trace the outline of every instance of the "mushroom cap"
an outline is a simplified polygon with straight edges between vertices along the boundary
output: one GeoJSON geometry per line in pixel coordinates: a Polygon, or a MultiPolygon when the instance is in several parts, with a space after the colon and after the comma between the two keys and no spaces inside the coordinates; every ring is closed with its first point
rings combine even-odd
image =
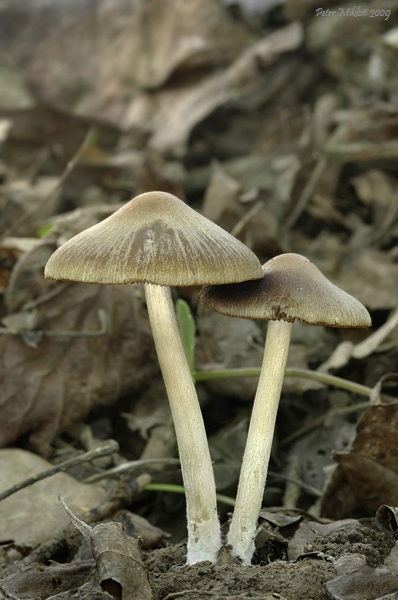
{"type": "Polygon", "coordinates": [[[199,300],[205,307],[229,316],[260,319],[293,321],[296,319],[309,324],[339,327],[371,327],[371,319],[367,310],[359,301],[330,282],[309,259],[297,254],[286,253],[272,259],[263,265],[263,279],[234,284],[217,286],[207,286],[199,293],[199,300]]]}
{"type": "Polygon", "coordinates": [[[256,256],[243,244],[224,230],[195,211],[176,197],[168,193],[157,191],[139,195],[105,220],[75,236],[60,247],[50,258],[45,269],[45,278],[80,281],[90,283],[116,284],[142,282],[168,286],[184,286],[236,282],[263,277],[262,268],[256,256]]]}

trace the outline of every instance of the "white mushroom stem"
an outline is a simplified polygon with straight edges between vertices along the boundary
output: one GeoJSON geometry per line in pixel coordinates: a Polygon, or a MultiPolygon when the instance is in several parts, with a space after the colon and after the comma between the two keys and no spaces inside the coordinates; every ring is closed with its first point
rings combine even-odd
{"type": "Polygon", "coordinates": [[[228,544],[232,546],[232,554],[241,559],[243,565],[250,565],[255,548],[254,542],[258,518],[261,507],[271,451],[276,419],[291,335],[292,324],[285,321],[269,321],[262,367],[254,403],[244,455],[242,463],[235,507],[228,536],[228,544]]]}
{"type": "Polygon", "coordinates": [[[172,413],[177,439],[186,498],[188,530],[187,564],[194,564],[201,561],[207,560],[216,563],[221,544],[220,529],[217,511],[215,482],[209,449],[201,410],[178,328],[170,288],[146,283],[145,287],[148,312],[158,357],[172,413]]]}

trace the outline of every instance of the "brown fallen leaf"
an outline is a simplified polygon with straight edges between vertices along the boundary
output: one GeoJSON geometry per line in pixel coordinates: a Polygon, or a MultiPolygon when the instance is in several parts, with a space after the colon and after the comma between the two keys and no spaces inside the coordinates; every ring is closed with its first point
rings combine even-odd
{"type": "MultiPolygon", "coordinates": [[[[258,96],[264,103],[264,80],[259,75],[263,73],[264,67],[271,67],[284,54],[298,48],[302,42],[303,32],[300,23],[292,23],[247,47],[235,61],[222,72],[215,72],[193,83],[189,80],[184,87],[174,88],[165,88],[156,93],[136,96],[126,112],[122,127],[142,130],[143,124],[147,133],[153,133],[148,145],[163,155],[183,156],[193,128],[216,109],[227,104],[235,102],[252,95],[254,99],[258,96]]],[[[266,87],[269,97],[288,81],[297,66],[288,60],[284,69],[278,70],[278,76],[266,87]]]]}
{"type": "MultiPolygon", "coordinates": [[[[342,486],[349,485],[355,495],[357,505],[363,506],[370,514],[374,514],[381,504],[398,505],[398,456],[396,451],[397,441],[398,413],[398,402],[393,404],[370,406],[363,414],[357,424],[357,431],[355,439],[346,452],[335,453],[335,458],[339,465],[334,472],[324,492],[321,509],[322,516],[333,518],[347,516],[351,513],[344,510],[344,504],[336,505],[336,498],[342,486]]],[[[352,510],[352,506],[349,502],[345,508],[352,510]]],[[[351,496],[345,494],[345,501],[351,496]]]]}
{"type": "Polygon", "coordinates": [[[9,235],[34,236],[37,230],[42,224],[43,220],[52,215],[58,210],[60,199],[60,192],[57,188],[59,180],[57,177],[42,176],[37,178],[34,184],[24,180],[19,180],[8,184],[4,186],[2,192],[4,196],[0,201],[1,214],[0,221],[0,233],[3,235],[9,235]],[[23,219],[28,209],[30,216],[27,220],[23,219]],[[44,203],[42,198],[46,198],[49,200],[44,203]]]}
{"type": "Polygon", "coordinates": [[[398,474],[397,472],[375,460],[363,455],[351,453],[340,453],[335,455],[335,459],[342,467],[344,474],[354,491],[357,498],[362,506],[366,509],[369,514],[374,514],[381,504],[390,504],[394,505],[398,504],[398,474]]]}
{"type": "Polygon", "coordinates": [[[397,567],[398,551],[398,547],[394,547],[387,558],[385,559],[384,564],[374,568],[367,564],[366,558],[360,554],[356,554],[344,556],[337,560],[335,564],[336,577],[326,583],[326,588],[329,595],[333,600],[372,600],[393,599],[396,595],[396,591],[398,587],[398,571],[397,567]]]}
{"type": "MultiPolygon", "coordinates": [[[[230,62],[257,36],[236,19],[231,18],[223,5],[217,0],[196,0],[186,4],[178,1],[147,0],[143,5],[114,0],[104,6],[84,4],[76,11],[68,4],[61,6],[51,1],[43,15],[39,6],[35,6],[34,18],[30,18],[26,27],[20,27],[21,12],[8,6],[3,9],[2,16],[17,34],[4,37],[14,69],[13,80],[21,79],[20,92],[27,85],[44,104],[68,112],[108,121],[119,125],[127,102],[138,89],[155,88],[165,83],[175,71],[191,74],[194,69],[213,69],[230,62]],[[48,26],[44,32],[37,24],[45,18],[48,26]],[[22,69],[21,52],[25,58],[22,69]]],[[[25,7],[26,14],[30,15],[31,8],[25,7]]]]}
{"type": "Polygon", "coordinates": [[[141,547],[145,549],[151,548],[157,545],[166,537],[170,537],[170,534],[157,527],[151,523],[145,518],[139,515],[126,510],[121,510],[114,515],[114,520],[123,524],[128,532],[128,528],[132,528],[134,532],[134,536],[140,539],[141,547]]]}
{"type": "Polygon", "coordinates": [[[398,508],[394,506],[381,505],[377,511],[375,520],[380,529],[392,534],[397,535],[398,527],[398,508]]]}
{"type": "Polygon", "coordinates": [[[0,581],[0,590],[3,598],[39,598],[43,600],[53,596],[55,585],[58,593],[74,590],[82,585],[89,579],[95,568],[95,562],[90,560],[77,564],[58,564],[54,562],[50,565],[46,565],[35,563],[24,569],[5,578],[0,581]]]}
{"type": "Polygon", "coordinates": [[[115,522],[100,524],[93,528],[91,536],[91,548],[96,561],[101,586],[103,590],[122,600],[148,600],[152,598],[152,592],[150,587],[148,573],[141,558],[137,539],[131,538],[125,533],[123,525],[115,522]]]}
{"type": "Polygon", "coordinates": [[[345,530],[343,529],[360,523],[354,519],[344,519],[328,524],[322,524],[317,522],[304,520],[299,525],[288,545],[288,556],[290,561],[294,561],[309,551],[309,548],[313,543],[317,535],[326,536],[338,530],[345,530]]]}
{"type": "MultiPolygon", "coordinates": [[[[152,340],[139,286],[106,286],[59,282],[49,288],[40,275],[46,260],[46,253],[31,264],[31,270],[15,281],[9,306],[18,308],[19,312],[10,314],[5,320],[19,316],[21,334],[38,335],[37,347],[28,346],[14,330],[0,336],[0,447],[6,446],[23,434],[29,433],[32,446],[39,454],[49,455],[51,443],[55,436],[83,418],[95,405],[112,403],[123,393],[140,385],[157,371],[152,340]],[[111,329],[98,337],[87,337],[99,329],[98,310],[104,310],[111,325],[111,329]],[[24,292],[32,279],[36,286],[28,294],[28,301],[22,304],[24,292]],[[76,337],[67,337],[68,333],[75,333],[76,337]]],[[[35,257],[42,247],[37,247],[35,257]]],[[[18,269],[19,260],[14,269],[18,269]]]]}

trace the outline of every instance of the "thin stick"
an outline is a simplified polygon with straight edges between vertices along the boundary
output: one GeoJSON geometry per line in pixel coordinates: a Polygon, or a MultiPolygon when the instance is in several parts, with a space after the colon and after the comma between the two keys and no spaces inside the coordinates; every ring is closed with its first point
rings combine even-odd
{"type": "Polygon", "coordinates": [[[43,206],[44,206],[52,199],[54,195],[62,185],[71,172],[76,166],[88,145],[90,144],[95,128],[91,127],[79,148],[71,160],[68,162],[64,171],[52,190],[45,196],[41,200],[36,206],[26,212],[9,227],[3,234],[3,238],[10,236],[16,229],[19,226],[30,218],[31,218],[33,214],[43,206]]]}
{"type": "Polygon", "coordinates": [[[323,415],[315,419],[310,423],[298,429],[290,435],[278,443],[282,447],[286,446],[292,442],[324,424],[324,422],[332,417],[342,416],[364,410],[370,407],[370,402],[365,402],[363,403],[359,403],[351,406],[338,408],[329,410],[323,415]]]}
{"type": "Polygon", "coordinates": [[[114,440],[110,440],[102,446],[92,451],[83,454],[77,457],[67,460],[52,468],[41,472],[19,483],[0,494],[0,501],[25,488],[32,485],[37,482],[49,477],[59,472],[65,471],[71,468],[98,458],[113,454],[119,450],[119,444],[114,440]]]}
{"type": "Polygon", "coordinates": [[[327,165],[327,159],[325,156],[321,156],[317,162],[308,181],[294,207],[284,224],[284,230],[287,231],[291,229],[305,209],[307,204],[314,192],[315,188],[327,165]]]}
{"type": "Polygon", "coordinates": [[[123,473],[127,471],[133,470],[143,466],[148,466],[152,464],[162,464],[179,465],[181,461],[177,458],[155,458],[151,459],[144,459],[126,462],[119,465],[111,469],[93,475],[85,479],[82,483],[90,483],[109,477],[123,473]]]}

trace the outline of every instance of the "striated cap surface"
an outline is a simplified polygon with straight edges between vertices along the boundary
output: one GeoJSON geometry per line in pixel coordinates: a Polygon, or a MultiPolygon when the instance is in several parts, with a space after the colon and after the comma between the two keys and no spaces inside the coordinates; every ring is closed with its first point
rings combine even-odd
{"type": "Polygon", "coordinates": [[[258,280],[219,286],[214,285],[205,287],[199,294],[199,300],[205,307],[229,316],[260,319],[293,321],[296,319],[311,324],[338,327],[371,327],[371,319],[367,310],[359,301],[330,282],[309,259],[297,254],[288,253],[277,256],[263,265],[263,278],[258,280]]]}
{"type": "Polygon", "coordinates": [[[45,269],[45,278],[80,281],[90,283],[119,284],[123,283],[144,282],[169,286],[182,286],[231,283],[262,277],[263,271],[257,258],[247,247],[221,228],[196,212],[176,197],[164,192],[148,192],[136,197],[108,218],[75,236],[60,247],[50,258],[45,269]]]}

